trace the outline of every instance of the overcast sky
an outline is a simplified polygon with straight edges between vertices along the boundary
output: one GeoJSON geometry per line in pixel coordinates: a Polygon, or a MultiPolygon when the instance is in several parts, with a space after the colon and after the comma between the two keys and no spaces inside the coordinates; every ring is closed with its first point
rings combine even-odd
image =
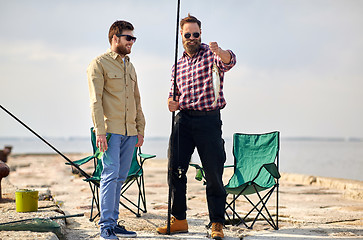
{"type": "MultiPolygon", "coordinates": [[[[282,137],[363,137],[363,0],[272,0],[266,1],[234,0],[181,0],[181,18],[189,12],[202,20],[202,42],[217,41],[223,49],[231,49],[237,55],[237,65],[225,75],[225,94],[228,106],[222,112],[224,136],[231,137],[234,132],[259,133],[280,130],[282,137]]],[[[171,67],[174,62],[176,15],[176,0],[90,1],[29,1],[25,0],[11,1],[0,0],[0,68],[1,84],[0,103],[41,135],[51,137],[87,136],[92,123],[90,115],[86,68],[92,59],[106,51],[109,46],[107,35],[110,25],[116,20],[127,20],[134,24],[137,39],[130,56],[137,72],[144,113],[147,121],[146,136],[168,136],[171,128],[171,113],[167,110],[166,101],[170,85],[171,67]]],[[[0,109],[0,136],[28,136],[31,134],[0,109]]],[[[179,43],[179,58],[183,50],[179,43]]]]}

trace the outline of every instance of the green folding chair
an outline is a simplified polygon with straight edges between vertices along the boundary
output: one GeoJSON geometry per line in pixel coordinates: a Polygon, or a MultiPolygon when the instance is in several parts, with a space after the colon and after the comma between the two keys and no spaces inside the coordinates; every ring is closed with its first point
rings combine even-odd
{"type": "MultiPolygon", "coordinates": [[[[100,211],[99,198],[99,194],[100,178],[103,168],[101,159],[103,154],[97,147],[96,144],[96,137],[92,126],[91,131],[91,140],[93,152],[93,155],[85,157],[85,158],[79,160],[73,161],[73,163],[80,167],[85,164],[92,160],[93,160],[93,166],[94,170],[92,174],[88,175],[85,171],[82,172],[86,173],[86,175],[81,172],[80,172],[83,176],[85,181],[89,183],[89,186],[92,193],[92,197],[91,212],[89,220],[92,221],[98,216],[99,216],[100,211]],[[93,211],[95,207],[96,207],[98,211],[95,216],[93,211]]],[[[107,137],[107,141],[109,140],[110,136],[109,134],[107,137]]],[[[71,165],[67,161],[66,165],[71,165]]]]}
{"type": "Polygon", "coordinates": [[[263,134],[247,134],[235,133],[233,137],[234,172],[225,188],[227,193],[233,195],[232,201],[226,203],[226,215],[229,222],[238,224],[242,223],[248,228],[252,229],[256,221],[261,217],[269,223],[274,229],[278,230],[278,192],[280,175],[278,170],[279,162],[279,131],[263,134]],[[244,196],[247,201],[252,205],[252,209],[242,218],[236,210],[237,200],[240,196],[244,196]],[[273,219],[267,207],[267,203],[271,196],[276,189],[276,223],[273,219]],[[246,220],[252,212],[256,213],[251,224],[247,225],[246,220]],[[258,200],[254,203],[251,199],[251,195],[256,195],[258,200]],[[228,209],[232,211],[232,220],[227,212],[228,209]],[[261,196],[261,191],[266,194],[261,196]]]}
{"type": "MultiPolygon", "coordinates": [[[[138,217],[141,217],[140,211],[144,213],[148,212],[147,211],[146,206],[146,199],[144,183],[143,165],[146,160],[156,157],[156,155],[145,154],[141,153],[141,148],[135,148],[133,157],[128,175],[122,187],[121,192],[121,196],[120,205],[121,205],[133,213],[138,217]],[[132,199],[127,196],[127,191],[135,182],[138,189],[138,193],[136,199],[132,199]],[[121,202],[123,198],[125,202],[121,202]]],[[[92,193],[92,203],[91,208],[90,221],[94,221],[95,218],[99,216],[100,211],[99,196],[99,190],[101,175],[103,169],[102,160],[101,160],[103,153],[97,148],[96,143],[96,137],[92,127],[91,130],[91,141],[93,149],[93,155],[87,157],[73,162],[75,165],[81,166],[90,161],[93,160],[94,170],[92,175],[84,175],[85,178],[84,181],[88,182],[92,193]],[[96,208],[98,212],[95,214],[93,210],[96,208]]],[[[107,142],[111,136],[107,135],[107,142]]]]}
{"type": "MultiPolygon", "coordinates": [[[[238,225],[242,223],[248,228],[252,229],[254,224],[261,215],[274,229],[278,230],[278,190],[280,174],[278,170],[279,158],[279,132],[272,132],[264,134],[247,134],[235,133],[233,137],[233,145],[234,165],[227,165],[223,168],[234,167],[234,172],[225,188],[228,195],[232,195],[232,200],[228,203],[228,197],[226,203],[225,214],[227,218],[226,224],[238,225]],[[237,213],[236,206],[237,200],[240,196],[244,196],[253,207],[243,218],[237,213]],[[276,224],[267,207],[267,203],[276,188],[276,224]],[[257,212],[252,223],[248,226],[246,222],[252,212],[257,212]],[[254,203],[247,195],[256,195],[258,198],[257,203],[254,203]],[[260,192],[270,189],[262,198],[260,192]],[[232,210],[232,218],[228,215],[228,210],[232,210]]],[[[196,169],[195,180],[206,182],[204,171],[200,164],[190,163],[189,165],[196,169]]],[[[210,223],[207,227],[211,225],[210,223]]]]}
{"type": "Polygon", "coordinates": [[[144,182],[143,163],[148,159],[156,157],[156,155],[153,155],[141,153],[141,147],[135,148],[128,176],[123,185],[121,191],[121,196],[125,201],[125,203],[121,201],[120,202],[121,205],[133,213],[138,217],[141,217],[140,211],[144,213],[148,212],[147,211],[146,204],[146,198],[144,182]],[[137,203],[130,199],[126,193],[135,182],[138,188],[137,203]],[[136,208],[136,213],[132,208],[136,208]]]}

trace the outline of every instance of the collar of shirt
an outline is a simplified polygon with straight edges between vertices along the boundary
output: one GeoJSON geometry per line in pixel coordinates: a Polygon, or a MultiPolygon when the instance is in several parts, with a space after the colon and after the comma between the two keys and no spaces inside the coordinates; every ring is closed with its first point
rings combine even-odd
{"type": "MultiPolygon", "coordinates": [[[[122,61],[122,58],[118,53],[114,52],[109,48],[108,50],[107,48],[107,53],[114,59],[116,60],[118,56],[122,61]]],[[[130,59],[129,56],[126,55],[124,59],[125,59],[125,61],[129,62],[130,59]]]]}

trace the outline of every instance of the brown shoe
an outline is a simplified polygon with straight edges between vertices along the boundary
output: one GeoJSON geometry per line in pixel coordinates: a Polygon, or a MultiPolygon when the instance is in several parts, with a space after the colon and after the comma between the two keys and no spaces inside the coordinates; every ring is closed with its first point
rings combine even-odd
{"type": "Polygon", "coordinates": [[[223,229],[222,231],[223,227],[223,224],[221,223],[212,223],[212,231],[211,235],[212,239],[216,239],[220,240],[224,238],[223,229]]]}
{"type": "MultiPolygon", "coordinates": [[[[186,219],[182,220],[179,220],[172,216],[170,220],[170,233],[184,233],[188,232],[188,224],[186,219]]],[[[160,227],[156,229],[159,234],[167,234],[167,225],[164,227],[160,227]]]]}

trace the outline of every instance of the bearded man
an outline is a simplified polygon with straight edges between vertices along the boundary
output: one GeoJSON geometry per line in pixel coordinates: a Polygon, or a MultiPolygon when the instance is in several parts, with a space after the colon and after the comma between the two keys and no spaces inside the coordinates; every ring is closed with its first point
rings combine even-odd
{"type": "Polygon", "coordinates": [[[103,170],[101,175],[100,188],[100,218],[99,222],[101,239],[118,239],[118,237],[136,237],[136,233],[131,231],[127,231],[124,227],[118,224],[120,193],[122,185],[127,177],[131,163],[135,147],[142,147],[144,136],[145,120],[143,114],[135,69],[127,55],[131,53],[131,49],[136,40],[133,34],[134,27],[131,23],[124,21],[116,21],[111,25],[108,38],[111,45],[107,52],[96,58],[91,62],[87,69],[92,117],[96,134],[96,143],[98,148],[104,153],[102,158],[103,170]],[[111,135],[107,143],[106,135],[111,135]]]}
{"type": "MultiPolygon", "coordinates": [[[[231,69],[236,63],[236,57],[232,51],[221,49],[216,42],[210,42],[209,46],[201,42],[201,23],[196,17],[189,15],[180,21],[182,39],[185,51],[177,63],[176,86],[176,101],[173,100],[174,88],[174,74],[172,74],[172,86],[169,94],[168,107],[171,112],[180,110],[175,119],[175,126],[170,138],[169,155],[172,174],[171,175],[172,201],[170,233],[188,232],[188,226],[186,215],[187,206],[186,201],[186,173],[188,169],[190,160],[196,147],[205,173],[206,183],[206,192],[210,221],[212,225],[211,238],[216,239],[224,238],[223,229],[226,194],[222,180],[223,168],[226,157],[222,135],[222,124],[220,110],[224,108],[226,104],[223,94],[224,73],[231,69]],[[213,70],[218,72],[220,84],[217,80],[218,87],[213,85],[213,70]]],[[[167,234],[167,226],[156,229],[161,234],[167,234]]],[[[174,65],[171,73],[174,73],[174,65]]]]}

